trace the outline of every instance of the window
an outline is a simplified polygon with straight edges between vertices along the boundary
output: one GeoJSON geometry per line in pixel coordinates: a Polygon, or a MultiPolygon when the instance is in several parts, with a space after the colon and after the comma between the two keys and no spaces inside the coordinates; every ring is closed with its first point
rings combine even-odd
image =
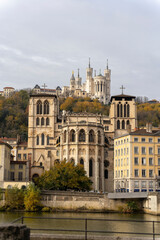
{"type": "Polygon", "coordinates": [[[92,177],[93,175],[93,162],[91,158],[89,161],[89,177],[92,177]]]}
{"type": "Polygon", "coordinates": [[[153,141],[153,139],[151,138],[149,138],[149,142],[152,143],[153,141]]]}
{"type": "Polygon", "coordinates": [[[115,176],[117,179],[117,171],[115,171],[115,176]]]}
{"type": "Polygon", "coordinates": [[[39,145],[39,136],[37,136],[36,140],[36,144],[39,145]]]}
{"type": "Polygon", "coordinates": [[[160,170],[158,170],[158,176],[160,176],[160,170]]]}
{"type": "Polygon", "coordinates": [[[117,129],[120,129],[120,121],[118,119],[117,124],[117,129]]]}
{"type": "Polygon", "coordinates": [[[121,159],[121,166],[123,166],[123,159],[121,159]]]}
{"type": "Polygon", "coordinates": [[[115,165],[117,168],[117,160],[116,158],[115,165]]]}
{"type": "Polygon", "coordinates": [[[134,142],[138,142],[138,138],[136,136],[134,139],[134,142]]]}
{"type": "Polygon", "coordinates": [[[18,181],[22,181],[23,177],[23,172],[18,172],[18,181]]]}
{"type": "Polygon", "coordinates": [[[15,176],[14,172],[10,172],[10,177],[11,181],[15,181],[15,177],[13,176],[15,176]]]}
{"type": "Polygon", "coordinates": [[[123,170],[121,170],[121,177],[123,177],[123,170]]]}
{"type": "Polygon", "coordinates": [[[10,166],[13,171],[15,169],[15,165],[13,164],[10,165],[10,166]]]}
{"type": "Polygon", "coordinates": [[[47,116],[46,121],[46,126],[50,125],[49,124],[49,118],[47,116]]]}
{"type": "Polygon", "coordinates": [[[134,160],[134,164],[136,165],[140,164],[139,163],[138,157],[135,157],[134,160]]]}
{"type": "Polygon", "coordinates": [[[42,102],[39,100],[37,103],[37,114],[42,114],[42,102]]]}
{"type": "Polygon", "coordinates": [[[146,170],[144,169],[142,169],[142,177],[146,177],[146,170]]]}
{"type": "Polygon", "coordinates": [[[19,164],[19,169],[23,169],[23,164],[19,164]]]}
{"type": "Polygon", "coordinates": [[[141,187],[144,188],[146,188],[146,181],[142,181],[141,183],[141,187]]]}
{"type": "Polygon", "coordinates": [[[121,156],[123,156],[123,149],[121,149],[121,156]]]}
{"type": "Polygon", "coordinates": [[[75,130],[72,129],[70,133],[70,142],[75,142],[75,130]]]}
{"type": "Polygon", "coordinates": [[[64,143],[66,143],[66,129],[64,132],[64,143]]]}
{"type": "Polygon", "coordinates": [[[149,154],[152,155],[153,153],[153,148],[151,147],[149,147],[149,154]]]}
{"type": "Polygon", "coordinates": [[[138,154],[139,150],[138,151],[138,147],[134,147],[134,154],[138,154]]]}
{"type": "Polygon", "coordinates": [[[129,170],[127,170],[127,177],[129,177],[129,170]]]}
{"type": "Polygon", "coordinates": [[[158,158],[158,164],[160,167],[160,158],[158,158]]]}
{"type": "Polygon", "coordinates": [[[134,181],[134,188],[139,188],[139,181],[134,181]]]}
{"type": "MultiPolygon", "coordinates": [[[[105,169],[104,174],[105,179],[108,179],[108,170],[106,170],[105,169]]],[[[116,170],[116,175],[117,175],[117,171],[116,170]]],[[[117,176],[116,176],[116,177],[117,177],[117,176]]]]}
{"type": "Polygon", "coordinates": [[[144,157],[142,157],[142,165],[146,165],[146,158],[144,157]]]}
{"type": "Polygon", "coordinates": [[[149,170],[149,177],[153,177],[153,170],[149,170]]]}
{"type": "Polygon", "coordinates": [[[160,143],[160,138],[158,138],[158,143],[160,143]]]}
{"type": "Polygon", "coordinates": [[[23,154],[23,159],[26,160],[27,158],[27,154],[23,154]]]}
{"type": "Polygon", "coordinates": [[[18,154],[18,159],[21,159],[21,154],[18,154]]]}
{"type": "Polygon", "coordinates": [[[44,134],[41,134],[41,145],[44,145],[44,134]]]}
{"type": "Polygon", "coordinates": [[[81,129],[79,133],[79,142],[85,142],[85,133],[84,129],[81,129]]]}
{"type": "Polygon", "coordinates": [[[81,163],[79,164],[84,165],[84,161],[81,157],[80,162],[81,163]]]}
{"type": "Polygon", "coordinates": [[[145,142],[145,138],[141,138],[141,141],[144,142],[145,142]]]}
{"type": "Polygon", "coordinates": [[[153,181],[149,181],[149,188],[153,188],[153,181]]]}
{"type": "Polygon", "coordinates": [[[39,123],[39,118],[36,118],[36,124],[38,127],[39,123]]]}
{"type": "Polygon", "coordinates": [[[149,158],[149,165],[152,166],[153,164],[153,158],[149,158]]]}
{"type": "Polygon", "coordinates": [[[158,147],[158,155],[160,155],[160,147],[158,147]]]}
{"type": "Polygon", "coordinates": [[[44,114],[49,114],[49,102],[46,100],[44,103],[44,114]]]}
{"type": "Polygon", "coordinates": [[[141,149],[142,154],[146,154],[146,149],[147,148],[143,147],[141,149]]]}
{"type": "Polygon", "coordinates": [[[118,166],[120,166],[120,159],[118,159],[118,166]]]}
{"type": "Polygon", "coordinates": [[[49,140],[50,138],[47,134],[47,145],[50,145],[49,140]]]}
{"type": "Polygon", "coordinates": [[[94,132],[95,131],[91,130],[89,132],[89,142],[90,142],[94,143],[94,139],[95,137],[94,136],[94,132]]]}
{"type": "Polygon", "coordinates": [[[135,169],[134,172],[135,177],[138,177],[139,175],[139,170],[137,169],[135,169]]]}
{"type": "Polygon", "coordinates": [[[43,127],[44,123],[44,118],[42,116],[41,120],[41,124],[43,127]]]}

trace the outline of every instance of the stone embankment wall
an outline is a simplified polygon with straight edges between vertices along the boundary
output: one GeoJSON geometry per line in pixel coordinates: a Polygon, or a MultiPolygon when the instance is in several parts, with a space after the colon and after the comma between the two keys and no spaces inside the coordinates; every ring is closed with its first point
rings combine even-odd
{"type": "Polygon", "coordinates": [[[148,197],[143,202],[143,209],[145,213],[153,214],[156,215],[160,215],[160,193],[149,193],[148,197]]]}
{"type": "Polygon", "coordinates": [[[93,193],[83,192],[69,192],[47,191],[43,191],[42,196],[42,201],[41,201],[43,205],[49,207],[62,210],[79,210],[100,211],[119,211],[120,208],[126,206],[126,202],[129,200],[121,199],[116,199],[118,200],[108,198],[108,194],[93,193]]]}
{"type": "Polygon", "coordinates": [[[5,225],[0,225],[0,240],[23,240],[21,239],[25,240],[29,240],[30,238],[30,229],[25,226],[26,225],[20,224],[17,225],[13,224],[9,224],[5,225]]]}

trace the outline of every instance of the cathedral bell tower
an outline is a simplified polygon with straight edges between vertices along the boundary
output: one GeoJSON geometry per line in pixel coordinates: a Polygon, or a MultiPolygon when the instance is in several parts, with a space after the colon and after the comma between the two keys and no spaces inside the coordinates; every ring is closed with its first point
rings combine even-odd
{"type": "Polygon", "coordinates": [[[89,64],[87,69],[86,70],[86,92],[90,94],[91,96],[93,92],[94,91],[93,86],[93,76],[92,78],[93,72],[93,68],[90,67],[90,57],[89,60],[89,64]]]}

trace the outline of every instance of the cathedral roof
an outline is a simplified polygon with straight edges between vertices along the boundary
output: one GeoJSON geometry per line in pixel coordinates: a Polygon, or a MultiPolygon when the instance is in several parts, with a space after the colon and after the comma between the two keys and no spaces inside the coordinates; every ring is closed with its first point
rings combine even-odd
{"type": "Polygon", "coordinates": [[[131,100],[137,98],[134,96],[122,94],[118,95],[115,95],[111,97],[111,102],[113,98],[116,100],[122,100],[124,98],[126,100],[131,100]]]}

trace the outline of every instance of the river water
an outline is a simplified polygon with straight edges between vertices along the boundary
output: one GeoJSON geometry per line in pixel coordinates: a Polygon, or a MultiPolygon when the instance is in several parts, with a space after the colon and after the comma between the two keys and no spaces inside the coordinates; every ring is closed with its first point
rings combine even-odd
{"type": "MultiPolygon", "coordinates": [[[[147,222],[137,222],[141,220],[144,221],[160,221],[160,216],[156,216],[147,214],[129,214],[107,213],[66,213],[62,212],[56,213],[30,213],[24,212],[26,213],[20,212],[0,212],[0,224],[5,223],[9,223],[22,216],[27,217],[31,217],[62,218],[74,218],[79,219],[77,218],[102,219],[107,219],[111,221],[105,221],[91,220],[87,221],[88,230],[111,231],[121,232],[150,233],[153,231],[153,223],[147,222]],[[120,221],[112,221],[113,220],[127,220],[126,222],[120,221]],[[130,222],[129,220],[138,220],[134,222],[130,222]]],[[[54,229],[72,229],[85,230],[85,220],[80,220],[48,219],[44,219],[46,220],[29,218],[24,220],[24,224],[33,229],[43,229],[41,228],[54,229]]],[[[160,223],[155,223],[155,232],[160,234],[160,223]]],[[[32,232],[38,232],[38,233],[42,232],[51,233],[51,231],[47,232],[43,230],[35,230],[32,232]]],[[[55,233],[62,233],[60,230],[55,233]]],[[[120,234],[112,234],[118,236],[120,234]]],[[[69,233],[68,231],[63,233],[69,233]]],[[[82,234],[81,232],[77,234],[82,234]]],[[[103,234],[98,234],[101,235],[103,234]]],[[[159,238],[160,240],[160,235],[159,238]]]]}

